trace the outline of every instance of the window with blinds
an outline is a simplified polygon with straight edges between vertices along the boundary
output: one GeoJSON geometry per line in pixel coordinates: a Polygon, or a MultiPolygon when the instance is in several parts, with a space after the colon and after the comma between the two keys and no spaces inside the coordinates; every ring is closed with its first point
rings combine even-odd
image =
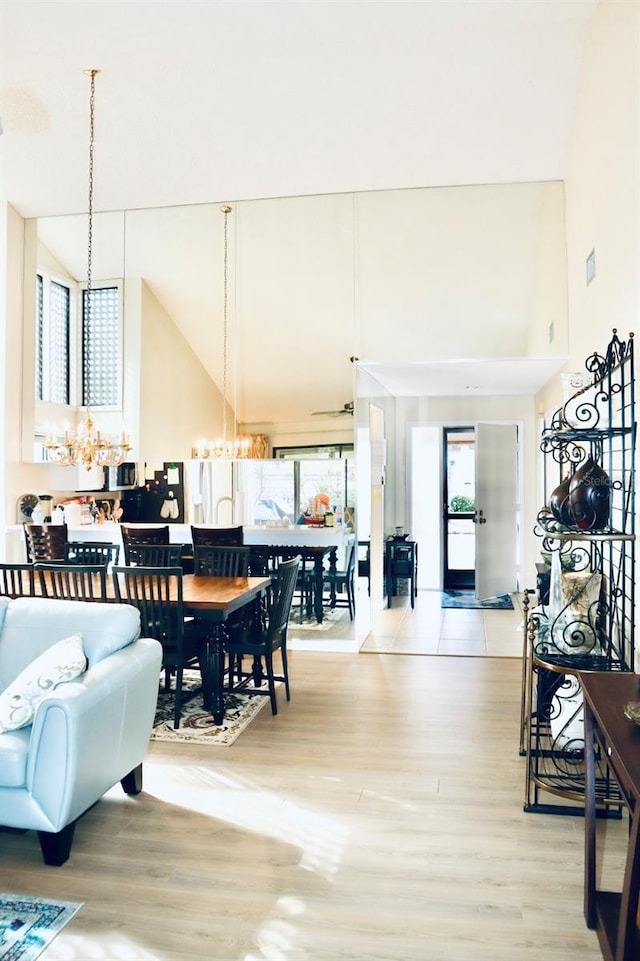
{"type": "Polygon", "coordinates": [[[70,288],[50,279],[47,283],[42,275],[38,275],[36,299],[37,321],[36,344],[36,386],[38,399],[56,403],[69,404],[70,398],[70,316],[71,294],[70,288]]]}

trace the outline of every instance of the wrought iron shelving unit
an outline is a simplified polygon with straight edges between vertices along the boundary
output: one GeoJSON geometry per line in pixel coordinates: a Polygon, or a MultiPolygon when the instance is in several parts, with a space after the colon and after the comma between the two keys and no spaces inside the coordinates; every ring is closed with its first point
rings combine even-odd
{"type": "MultiPolygon", "coordinates": [[[[526,757],[525,812],[582,814],[584,810],[584,725],[580,673],[598,671],[633,671],[635,662],[634,638],[635,598],[635,456],[636,440],[634,348],[633,334],[622,342],[615,331],[604,355],[594,353],[585,361],[586,383],[558,409],[542,435],[540,449],[556,468],[546,471],[550,485],[556,486],[592,458],[606,473],[608,514],[605,525],[586,529],[558,520],[558,512],[546,507],[539,512],[535,532],[541,539],[541,548],[551,560],[551,587],[548,603],[530,607],[530,597],[526,593],[520,750],[526,757]]],[[[600,816],[620,816],[622,806],[619,791],[604,759],[597,759],[596,794],[600,816]]]]}

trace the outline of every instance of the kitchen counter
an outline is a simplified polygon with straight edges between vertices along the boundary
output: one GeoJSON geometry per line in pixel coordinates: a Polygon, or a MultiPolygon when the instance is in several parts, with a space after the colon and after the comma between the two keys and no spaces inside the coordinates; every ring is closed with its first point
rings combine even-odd
{"type": "Polygon", "coordinates": [[[333,546],[338,547],[343,544],[346,536],[343,526],[327,527],[317,527],[309,525],[297,525],[285,528],[286,527],[252,526],[248,525],[243,527],[243,535],[244,543],[248,545],[266,544],[276,546],[333,546]]]}

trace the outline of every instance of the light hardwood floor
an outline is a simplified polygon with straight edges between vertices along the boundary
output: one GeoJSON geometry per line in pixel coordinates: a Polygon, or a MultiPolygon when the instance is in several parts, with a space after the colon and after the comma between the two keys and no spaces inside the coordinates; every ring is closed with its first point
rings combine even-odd
{"type": "MultiPolygon", "coordinates": [[[[520,660],[512,658],[309,653],[291,653],[292,702],[280,698],[280,715],[272,717],[267,706],[231,748],[181,747],[154,742],[145,763],[145,793],[129,799],[116,787],[79,822],[69,863],[59,869],[43,867],[35,834],[0,835],[0,888],[5,891],[85,902],[84,906],[41,957],[51,961],[426,961],[600,961],[596,935],[586,928],[582,913],[583,819],[523,813],[524,761],[518,754],[520,660]]],[[[625,821],[606,822],[606,871],[617,888],[627,826],[625,821]]]]}

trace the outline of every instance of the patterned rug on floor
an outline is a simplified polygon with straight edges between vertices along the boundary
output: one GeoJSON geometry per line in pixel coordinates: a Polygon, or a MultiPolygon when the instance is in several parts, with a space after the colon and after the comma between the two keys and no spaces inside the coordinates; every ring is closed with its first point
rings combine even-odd
{"type": "Polygon", "coordinates": [[[307,630],[324,632],[329,631],[345,618],[349,620],[348,608],[344,607],[329,609],[324,609],[322,623],[318,623],[316,618],[313,616],[300,622],[298,612],[294,611],[289,621],[288,636],[295,635],[296,631],[307,631],[307,630]]]}
{"type": "Polygon", "coordinates": [[[0,961],[34,961],[82,906],[82,903],[46,900],[39,898],[16,894],[1,893],[0,898],[0,961]]]}
{"type": "Polygon", "coordinates": [[[513,603],[509,594],[503,594],[481,600],[476,599],[473,591],[467,590],[460,591],[450,590],[442,593],[441,608],[450,608],[483,609],[509,610],[513,610],[513,603]]]}
{"type": "MultiPolygon", "coordinates": [[[[175,730],[173,726],[173,714],[175,702],[173,689],[167,695],[161,685],[151,739],[161,741],[207,744],[213,746],[230,746],[263,708],[271,705],[268,696],[225,693],[225,713],[222,725],[216,725],[210,712],[205,711],[203,707],[202,696],[198,691],[201,685],[200,674],[195,671],[185,671],[183,682],[183,694],[193,694],[182,707],[180,727],[175,730]]],[[[275,687],[279,691],[282,682],[278,682],[275,687]]]]}

